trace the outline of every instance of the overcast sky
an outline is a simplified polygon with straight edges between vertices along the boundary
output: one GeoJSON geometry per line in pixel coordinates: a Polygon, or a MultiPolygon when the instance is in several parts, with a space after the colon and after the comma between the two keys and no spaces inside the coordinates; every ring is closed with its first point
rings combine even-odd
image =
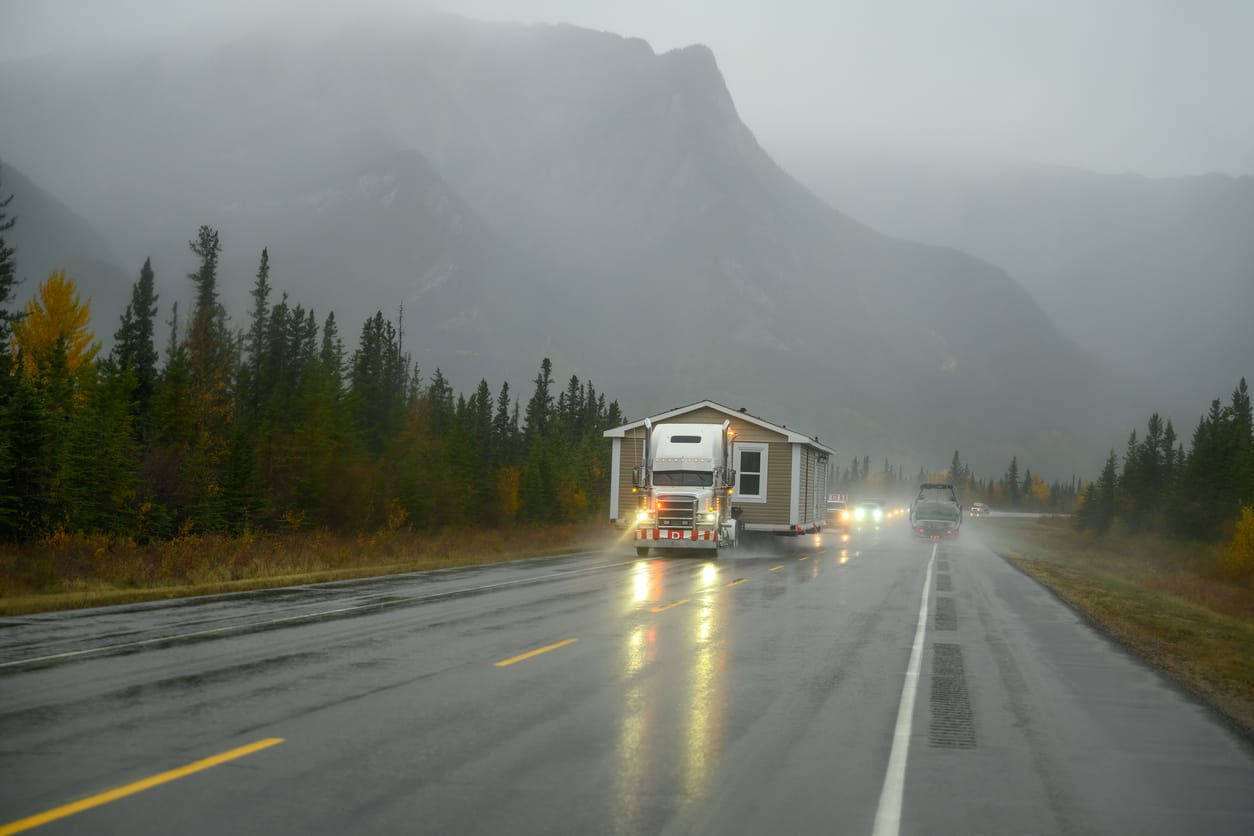
{"type": "Polygon", "coordinates": [[[0,0],[0,56],[29,57],[54,51],[194,34],[219,35],[261,23],[331,27],[366,10],[440,8],[483,19],[564,22],[645,38],[659,51],[699,42],[713,48],[743,118],[768,150],[784,161],[829,154],[862,155],[872,148],[910,155],[1007,158],[1154,175],[1207,173],[1254,174],[1254,0],[701,0],[290,0],[0,0]]]}

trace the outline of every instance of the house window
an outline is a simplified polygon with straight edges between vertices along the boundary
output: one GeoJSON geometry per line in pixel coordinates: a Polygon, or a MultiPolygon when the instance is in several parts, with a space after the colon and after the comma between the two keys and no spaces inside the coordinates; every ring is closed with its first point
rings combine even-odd
{"type": "Polygon", "coordinates": [[[764,443],[756,443],[736,442],[736,478],[735,501],[742,502],[765,503],[767,499],[767,473],[768,445],[764,443]]]}

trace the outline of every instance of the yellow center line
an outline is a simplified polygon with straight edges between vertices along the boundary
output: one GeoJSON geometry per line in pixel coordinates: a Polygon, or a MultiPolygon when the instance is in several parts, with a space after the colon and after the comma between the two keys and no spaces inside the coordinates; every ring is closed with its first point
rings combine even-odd
{"type": "Polygon", "coordinates": [[[682,599],[670,604],[652,608],[650,612],[659,613],[689,602],[691,599],[682,599]]]}
{"type": "Polygon", "coordinates": [[[810,556],[806,555],[804,555],[797,558],[801,561],[808,560],[810,556]]]}
{"type": "Polygon", "coordinates": [[[267,738],[123,786],[32,816],[0,826],[0,836],[7,836],[29,830],[43,825],[123,798],[245,756],[284,742],[283,738],[267,738]]]}
{"type": "Polygon", "coordinates": [[[730,582],[725,585],[728,587],[732,587],[745,582],[749,579],[745,578],[740,578],[730,582]]]}
{"type": "Polygon", "coordinates": [[[495,663],[496,667],[506,667],[533,657],[555,650],[573,643],[578,640],[575,638],[570,638],[552,644],[529,651],[521,654],[495,663]]]}
{"type": "Polygon", "coordinates": [[[770,568],[769,571],[776,571],[784,567],[783,566],[782,564],[770,568]]]}

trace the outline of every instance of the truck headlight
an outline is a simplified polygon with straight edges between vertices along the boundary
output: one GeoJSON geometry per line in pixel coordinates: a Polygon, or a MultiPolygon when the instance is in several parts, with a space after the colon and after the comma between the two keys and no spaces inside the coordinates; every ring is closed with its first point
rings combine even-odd
{"type": "Polygon", "coordinates": [[[640,509],[637,513],[636,518],[638,522],[646,522],[649,518],[649,512],[644,509],[640,509]]]}
{"type": "Polygon", "coordinates": [[[705,513],[705,522],[712,524],[717,521],[717,513],[705,513]]]}

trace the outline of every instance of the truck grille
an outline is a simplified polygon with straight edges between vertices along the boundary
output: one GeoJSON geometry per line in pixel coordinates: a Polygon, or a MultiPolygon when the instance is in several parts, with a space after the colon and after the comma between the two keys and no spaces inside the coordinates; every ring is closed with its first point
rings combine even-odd
{"type": "Polygon", "coordinates": [[[657,519],[659,528],[686,529],[694,528],[696,500],[691,497],[662,495],[657,498],[657,519]]]}

